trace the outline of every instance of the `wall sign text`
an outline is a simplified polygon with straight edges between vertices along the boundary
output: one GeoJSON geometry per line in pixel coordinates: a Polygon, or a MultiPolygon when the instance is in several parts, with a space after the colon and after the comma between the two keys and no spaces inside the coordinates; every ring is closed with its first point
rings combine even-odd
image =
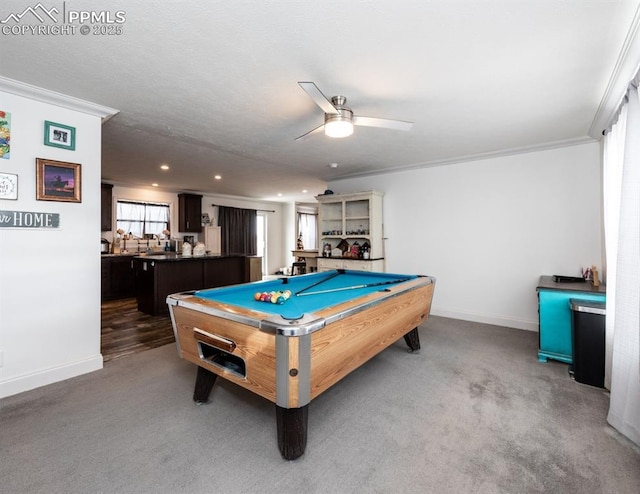
{"type": "Polygon", "coordinates": [[[0,228],[6,227],[13,228],[59,228],[60,220],[60,213],[37,212],[15,211],[6,211],[0,210],[0,228]]]}

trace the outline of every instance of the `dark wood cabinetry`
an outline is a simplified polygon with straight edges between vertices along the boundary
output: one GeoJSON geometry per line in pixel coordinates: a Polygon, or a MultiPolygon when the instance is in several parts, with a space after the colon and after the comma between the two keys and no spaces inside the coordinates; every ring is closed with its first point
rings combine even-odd
{"type": "Polygon", "coordinates": [[[112,203],[112,193],[113,185],[109,184],[101,183],[101,231],[111,231],[113,227],[112,222],[112,212],[113,208],[112,203]]]}
{"type": "Polygon", "coordinates": [[[168,313],[166,298],[169,294],[182,291],[198,289],[203,287],[203,261],[177,262],[161,262],[136,259],[134,265],[136,284],[136,295],[139,311],[153,315],[168,313]]]}
{"type": "Polygon", "coordinates": [[[247,281],[249,281],[243,273],[244,269],[245,257],[230,257],[228,258],[221,258],[211,263],[204,264],[203,283],[200,288],[212,288],[231,285],[247,281]]]}
{"type": "Polygon", "coordinates": [[[261,262],[261,257],[251,258],[240,256],[226,257],[222,256],[210,257],[184,257],[174,255],[135,257],[133,261],[135,278],[135,290],[139,311],[153,315],[163,315],[168,313],[166,297],[171,294],[184,291],[232,285],[251,281],[255,281],[255,269],[248,269],[253,265],[261,262]]]}
{"type": "Polygon", "coordinates": [[[202,195],[188,194],[184,193],[182,194],[178,194],[179,203],[178,214],[178,232],[200,233],[202,230],[201,222],[202,200],[202,195]]]}
{"type": "Polygon", "coordinates": [[[110,256],[102,257],[101,262],[101,286],[102,300],[113,300],[125,298],[129,298],[135,296],[135,279],[132,262],[133,256],[121,255],[123,256],[110,256]]]}

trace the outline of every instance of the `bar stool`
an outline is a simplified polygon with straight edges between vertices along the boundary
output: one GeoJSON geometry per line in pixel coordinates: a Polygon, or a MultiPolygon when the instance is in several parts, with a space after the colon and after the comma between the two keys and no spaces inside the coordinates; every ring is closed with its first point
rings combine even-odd
{"type": "Polygon", "coordinates": [[[291,275],[301,274],[305,274],[306,272],[306,262],[294,262],[292,265],[291,271],[291,275]],[[296,274],[296,270],[297,268],[297,272],[296,274]]]}

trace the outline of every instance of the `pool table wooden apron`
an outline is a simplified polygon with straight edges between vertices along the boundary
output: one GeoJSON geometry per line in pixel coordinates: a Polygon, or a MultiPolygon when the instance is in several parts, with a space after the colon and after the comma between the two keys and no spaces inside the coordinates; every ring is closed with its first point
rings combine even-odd
{"type": "Polygon", "coordinates": [[[282,457],[291,460],[303,455],[306,446],[308,403],[358,367],[402,337],[413,351],[419,350],[420,344],[417,329],[429,316],[435,283],[433,277],[417,277],[406,282],[385,286],[379,291],[360,297],[355,296],[336,306],[326,308],[292,321],[281,317],[193,296],[192,292],[171,295],[167,299],[180,356],[199,366],[193,398],[198,403],[206,403],[218,375],[259,395],[276,404],[278,443],[282,457]]]}

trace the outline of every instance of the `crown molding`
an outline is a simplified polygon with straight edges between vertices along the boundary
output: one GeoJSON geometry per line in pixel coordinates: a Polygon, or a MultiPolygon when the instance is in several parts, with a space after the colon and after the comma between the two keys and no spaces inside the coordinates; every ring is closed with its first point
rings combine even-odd
{"type": "Polygon", "coordinates": [[[107,121],[119,112],[118,110],[52,91],[0,76],[0,91],[42,102],[87,114],[100,117],[103,123],[107,121]]]}
{"type": "Polygon", "coordinates": [[[526,146],[511,148],[489,152],[458,156],[442,159],[384,168],[366,172],[342,175],[332,178],[326,182],[331,182],[349,179],[391,173],[409,171],[432,167],[449,165],[473,161],[478,161],[515,155],[542,151],[580,145],[596,143],[598,140],[588,136],[576,138],[561,140],[526,146]]]}
{"type": "Polygon", "coordinates": [[[616,115],[625,96],[630,83],[637,73],[640,67],[640,38],[639,34],[640,20],[640,5],[636,11],[606,89],[589,130],[589,135],[596,139],[600,139],[604,130],[611,126],[616,115]]]}

